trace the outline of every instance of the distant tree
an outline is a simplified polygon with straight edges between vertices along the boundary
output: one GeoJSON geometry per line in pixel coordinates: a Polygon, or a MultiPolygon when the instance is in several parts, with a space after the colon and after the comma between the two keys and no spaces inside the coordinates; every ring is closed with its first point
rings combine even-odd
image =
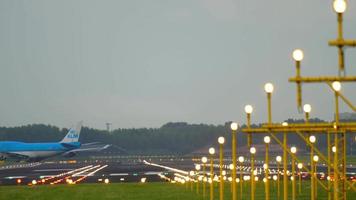
{"type": "MultiPolygon", "coordinates": [[[[119,129],[114,130],[110,133],[105,130],[101,130],[85,127],[82,128],[80,139],[81,143],[99,142],[111,144],[126,150],[130,153],[142,153],[140,154],[155,153],[184,154],[192,152],[202,148],[217,144],[217,138],[222,135],[229,141],[231,137],[230,122],[227,122],[223,125],[189,124],[185,122],[169,122],[159,128],[119,129]]],[[[0,127],[0,141],[13,140],[27,142],[46,142],[59,141],[64,137],[68,130],[59,128],[54,126],[39,124],[35,124],[18,127],[9,128],[5,127],[0,127]]],[[[288,141],[291,142],[301,148],[307,147],[297,134],[288,134],[288,141]]],[[[247,140],[247,135],[238,131],[237,140],[239,146],[246,146],[247,140]]],[[[317,134],[319,149],[325,149],[326,134],[317,134]]],[[[262,144],[264,134],[256,134],[253,138],[253,144],[262,144]]],[[[303,123],[304,119],[287,119],[287,123],[303,123]]],[[[323,120],[316,118],[312,118],[310,122],[324,122],[323,120]]],[[[348,133],[348,141],[354,139],[352,135],[348,133]]],[[[226,147],[231,149],[231,143],[226,141],[226,147]]],[[[255,128],[261,126],[259,123],[250,125],[255,128]]],[[[281,134],[277,134],[277,137],[281,138],[281,134]]],[[[242,129],[246,125],[241,125],[242,129]]]]}

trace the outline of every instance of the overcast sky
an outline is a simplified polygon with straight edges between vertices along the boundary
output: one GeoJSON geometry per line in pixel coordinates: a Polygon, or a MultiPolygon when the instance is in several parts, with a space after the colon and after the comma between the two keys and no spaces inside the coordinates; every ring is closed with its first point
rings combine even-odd
{"type": "MultiPolygon", "coordinates": [[[[266,122],[266,99],[263,84],[270,81],[276,86],[273,96],[273,118],[276,122],[290,117],[303,118],[296,110],[295,85],[286,81],[296,73],[291,53],[294,48],[304,48],[305,56],[302,65],[302,75],[337,75],[337,48],[328,47],[327,40],[336,38],[336,16],[331,7],[332,0],[280,0],[264,1],[242,0],[42,0],[0,0],[0,126],[14,126],[32,123],[43,123],[66,127],[83,119],[86,126],[105,129],[105,122],[111,122],[113,128],[158,127],[169,121],[185,121],[191,123],[221,124],[227,121],[234,120],[245,123],[244,105],[249,103],[254,105],[253,122],[266,122]]],[[[329,120],[333,118],[333,96],[326,85],[305,85],[303,89],[304,103],[309,102],[313,108],[311,116],[329,120]]],[[[345,38],[356,39],[356,2],[350,1],[345,17],[345,38]]],[[[346,56],[347,73],[356,75],[356,49],[347,49],[346,56]]],[[[356,104],[356,89],[355,85],[343,85],[343,93],[356,104]]],[[[341,111],[351,111],[343,105],[341,111]]]]}

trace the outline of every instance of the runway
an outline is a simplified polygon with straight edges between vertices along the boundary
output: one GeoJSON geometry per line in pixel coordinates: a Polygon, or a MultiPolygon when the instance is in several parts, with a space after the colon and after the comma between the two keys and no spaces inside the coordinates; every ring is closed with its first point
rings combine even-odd
{"type": "MultiPolygon", "coordinates": [[[[25,163],[11,164],[0,166],[0,185],[43,185],[70,184],[93,183],[100,183],[105,184],[105,182],[113,183],[126,182],[141,182],[143,178],[147,182],[161,182],[166,180],[162,179],[160,175],[164,175],[167,177],[174,178],[174,174],[178,172],[182,174],[187,173],[194,168],[194,163],[201,161],[191,157],[160,156],[144,157],[137,156],[133,157],[108,158],[104,157],[85,160],[46,161],[34,163],[25,163]]],[[[237,168],[238,173],[240,172],[245,175],[249,175],[251,170],[248,164],[237,168]]],[[[256,160],[256,167],[258,175],[263,179],[263,169],[262,162],[256,160]]],[[[325,166],[319,164],[318,169],[318,176],[322,179],[327,170],[325,166]]],[[[356,169],[348,165],[348,174],[349,178],[353,178],[356,173],[356,169]]],[[[270,164],[270,171],[271,177],[277,173],[277,169],[275,164],[270,164]]],[[[223,165],[228,175],[230,173],[228,165],[223,165]]],[[[213,169],[218,173],[219,165],[215,164],[213,169]]],[[[306,173],[303,177],[308,178],[306,173]]],[[[217,163],[218,159],[213,162],[217,163]]],[[[229,161],[224,162],[229,163],[229,161]]]]}
{"type": "Polygon", "coordinates": [[[36,163],[20,164],[11,165],[0,168],[0,185],[18,185],[59,184],[99,183],[107,181],[110,182],[140,182],[143,177],[148,181],[152,182],[161,181],[158,176],[158,174],[163,172],[161,168],[146,165],[141,162],[124,162],[117,160],[91,160],[89,161],[60,161],[36,163]]]}

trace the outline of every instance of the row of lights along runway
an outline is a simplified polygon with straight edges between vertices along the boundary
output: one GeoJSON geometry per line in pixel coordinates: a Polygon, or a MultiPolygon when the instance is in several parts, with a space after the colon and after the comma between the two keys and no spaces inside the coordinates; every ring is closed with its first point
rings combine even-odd
{"type": "MultiPolygon", "coordinates": [[[[232,162],[226,172],[227,167],[224,163],[224,157],[223,146],[226,138],[218,137],[219,149],[219,164],[214,164],[215,150],[212,146],[209,150],[209,156],[199,159],[199,163],[195,163],[195,169],[189,172],[182,173],[176,172],[175,177],[171,179],[163,175],[160,177],[175,183],[190,185],[193,191],[193,183],[196,183],[196,193],[200,194],[199,184],[202,183],[203,197],[207,197],[206,184],[209,184],[209,199],[214,200],[214,182],[219,182],[219,199],[224,200],[224,182],[231,181],[231,193],[232,200],[238,200],[237,184],[248,180],[250,184],[249,192],[251,200],[255,199],[256,187],[255,182],[259,180],[258,175],[263,174],[264,190],[264,196],[266,200],[271,199],[269,181],[274,179],[277,183],[277,199],[289,200],[288,181],[292,186],[291,200],[301,198],[296,193],[296,180],[299,176],[299,195],[301,191],[303,174],[311,180],[310,187],[310,200],[318,199],[318,187],[322,188],[327,194],[327,200],[347,200],[346,191],[356,192],[354,174],[347,173],[346,150],[346,134],[356,133],[356,122],[340,122],[339,103],[340,98],[355,113],[356,107],[341,92],[341,82],[356,83],[356,76],[345,75],[345,47],[356,47],[356,40],[343,39],[343,14],[346,10],[347,4],[345,0],[333,0],[333,8],[337,16],[337,39],[329,41],[329,46],[335,46],[338,50],[338,76],[301,77],[300,69],[304,54],[301,49],[294,50],[292,56],[296,65],[296,77],[289,78],[289,82],[294,82],[297,87],[297,107],[299,112],[305,115],[304,123],[296,124],[289,124],[285,122],[272,123],[272,95],[274,88],[272,83],[265,84],[264,89],[267,95],[267,101],[268,121],[257,128],[251,128],[251,115],[254,108],[250,105],[245,106],[245,111],[247,115],[247,128],[240,128],[241,132],[246,133],[250,159],[248,163],[244,163],[246,159],[241,156],[237,158],[236,151],[237,147],[236,136],[239,126],[236,122],[231,123],[232,139],[232,162]],[[302,104],[302,85],[309,83],[319,83],[326,84],[331,90],[335,102],[334,111],[335,118],[333,122],[319,123],[311,122],[309,118],[312,108],[310,104],[302,104]],[[300,137],[310,151],[310,163],[302,162],[297,153],[297,147],[288,145],[287,134],[293,134],[300,137]],[[265,159],[262,169],[256,166],[255,155],[257,150],[252,143],[252,137],[256,134],[265,134],[263,141],[265,145],[265,159]],[[269,159],[269,145],[273,140],[283,149],[283,155],[276,157],[277,168],[274,170],[269,159]],[[317,134],[323,134],[327,136],[326,155],[316,147],[317,134]],[[325,166],[327,173],[317,173],[317,166],[325,166]],[[283,190],[280,189],[280,175],[283,179],[283,190]],[[275,135],[283,133],[282,141],[275,135]],[[215,173],[214,167],[219,167],[219,174],[215,173]],[[279,169],[281,164],[284,170],[279,169]],[[237,169],[240,174],[237,178],[237,169]],[[205,170],[209,167],[210,171],[205,170]]],[[[240,183],[239,199],[242,199],[243,188],[240,183]]]]}
{"type": "MultiPolygon", "coordinates": [[[[84,167],[79,168],[66,172],[55,175],[46,176],[42,176],[41,175],[39,179],[33,179],[31,182],[27,183],[23,183],[22,179],[20,179],[20,178],[16,180],[17,184],[26,184],[30,186],[37,185],[41,185],[48,184],[52,185],[59,184],[76,184],[80,183],[90,176],[94,176],[95,174],[96,173],[102,170],[108,166],[109,165],[89,165],[84,167]]],[[[111,181],[107,178],[103,179],[105,180],[100,180],[107,184],[111,181]]]]}

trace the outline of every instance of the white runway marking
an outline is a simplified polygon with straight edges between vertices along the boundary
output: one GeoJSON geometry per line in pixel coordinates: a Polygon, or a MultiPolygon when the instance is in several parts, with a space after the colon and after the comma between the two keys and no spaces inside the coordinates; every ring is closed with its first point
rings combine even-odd
{"type": "Polygon", "coordinates": [[[53,172],[58,171],[70,171],[75,169],[39,169],[37,170],[32,170],[35,172],[48,172],[55,171],[53,172]]]}

